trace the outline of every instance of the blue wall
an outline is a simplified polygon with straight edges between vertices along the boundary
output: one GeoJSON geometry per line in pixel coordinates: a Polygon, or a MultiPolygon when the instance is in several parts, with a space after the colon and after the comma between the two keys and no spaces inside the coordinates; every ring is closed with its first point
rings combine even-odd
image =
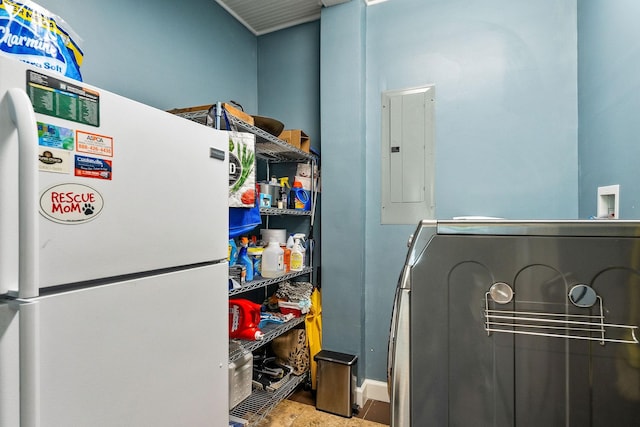
{"type": "Polygon", "coordinates": [[[578,209],[576,0],[493,0],[478,2],[463,0],[393,0],[368,7],[358,0],[323,10],[321,22],[321,96],[323,168],[322,252],[324,347],[360,355],[361,377],[384,381],[389,322],[394,291],[406,252],[406,241],[416,226],[380,225],[380,103],[382,91],[436,84],[436,214],[439,219],[460,215],[487,215],[511,218],[576,218],[578,209]]]}
{"type": "MultiPolygon", "coordinates": [[[[321,81],[322,180],[323,196],[321,213],[322,229],[322,280],[323,348],[359,355],[358,377],[368,377],[364,349],[366,344],[364,335],[369,327],[365,310],[365,244],[365,221],[369,211],[366,202],[365,131],[364,111],[365,99],[364,14],[359,1],[353,1],[341,5],[323,9],[321,21],[321,81]]],[[[389,332],[386,328],[379,331],[381,340],[389,332]]],[[[386,316],[388,311],[380,314],[386,316]]]]}
{"type": "Polygon", "coordinates": [[[313,148],[320,149],[320,87],[319,83],[320,63],[320,22],[316,21],[258,37],[258,86],[259,114],[278,119],[284,123],[286,129],[303,129],[310,138],[313,148]]]}
{"type": "Polygon", "coordinates": [[[233,99],[243,104],[246,110],[253,113],[257,112],[257,38],[212,0],[166,0],[144,1],[111,0],[107,1],[69,0],[37,0],[38,4],[61,16],[83,38],[84,62],[81,71],[85,82],[161,109],[167,109],[207,104],[233,99]]]}
{"type": "Polygon", "coordinates": [[[640,28],[637,23],[640,16],[640,2],[632,0],[591,0],[578,2],[579,109],[580,202],[579,207],[580,216],[585,218],[597,213],[597,187],[620,184],[620,219],[640,219],[640,186],[637,161],[640,157],[640,121],[637,116],[640,109],[640,28]]]}

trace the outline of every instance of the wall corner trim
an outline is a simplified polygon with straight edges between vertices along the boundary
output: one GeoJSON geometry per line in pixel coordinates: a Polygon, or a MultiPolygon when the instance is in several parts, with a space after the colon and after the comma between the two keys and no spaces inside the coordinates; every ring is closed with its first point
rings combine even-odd
{"type": "Polygon", "coordinates": [[[360,387],[357,388],[356,393],[356,403],[361,408],[363,407],[367,400],[371,399],[389,403],[390,401],[386,382],[374,380],[365,379],[360,387]]]}

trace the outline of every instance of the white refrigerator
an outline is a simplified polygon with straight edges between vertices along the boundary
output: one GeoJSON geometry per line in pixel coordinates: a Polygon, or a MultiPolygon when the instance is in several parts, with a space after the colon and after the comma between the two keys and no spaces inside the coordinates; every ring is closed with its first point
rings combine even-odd
{"type": "Polygon", "coordinates": [[[215,130],[77,81],[46,72],[13,59],[0,57],[0,427],[31,426],[202,426],[225,425],[228,414],[227,286],[228,194],[228,137],[226,132],[215,130]]]}

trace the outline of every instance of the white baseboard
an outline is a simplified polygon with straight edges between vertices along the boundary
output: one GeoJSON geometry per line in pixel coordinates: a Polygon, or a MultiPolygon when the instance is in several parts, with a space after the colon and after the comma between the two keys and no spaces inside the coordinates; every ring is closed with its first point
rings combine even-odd
{"type": "Polygon", "coordinates": [[[365,379],[361,386],[356,389],[356,402],[359,407],[363,407],[367,400],[371,399],[384,402],[390,402],[387,385],[387,382],[365,379]]]}

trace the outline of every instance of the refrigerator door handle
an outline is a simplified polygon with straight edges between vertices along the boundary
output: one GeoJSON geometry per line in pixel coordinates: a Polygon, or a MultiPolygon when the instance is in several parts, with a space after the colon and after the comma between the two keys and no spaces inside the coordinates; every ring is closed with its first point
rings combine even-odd
{"type": "Polygon", "coordinates": [[[17,88],[12,88],[7,91],[8,104],[11,121],[15,124],[18,136],[19,147],[17,160],[19,172],[19,243],[20,259],[19,264],[18,297],[24,299],[39,296],[39,252],[38,248],[39,240],[38,176],[38,146],[37,123],[30,99],[24,90],[17,88]]]}
{"type": "Polygon", "coordinates": [[[19,316],[19,377],[20,427],[40,427],[40,318],[39,302],[15,300],[12,302],[16,304],[19,316]]]}

